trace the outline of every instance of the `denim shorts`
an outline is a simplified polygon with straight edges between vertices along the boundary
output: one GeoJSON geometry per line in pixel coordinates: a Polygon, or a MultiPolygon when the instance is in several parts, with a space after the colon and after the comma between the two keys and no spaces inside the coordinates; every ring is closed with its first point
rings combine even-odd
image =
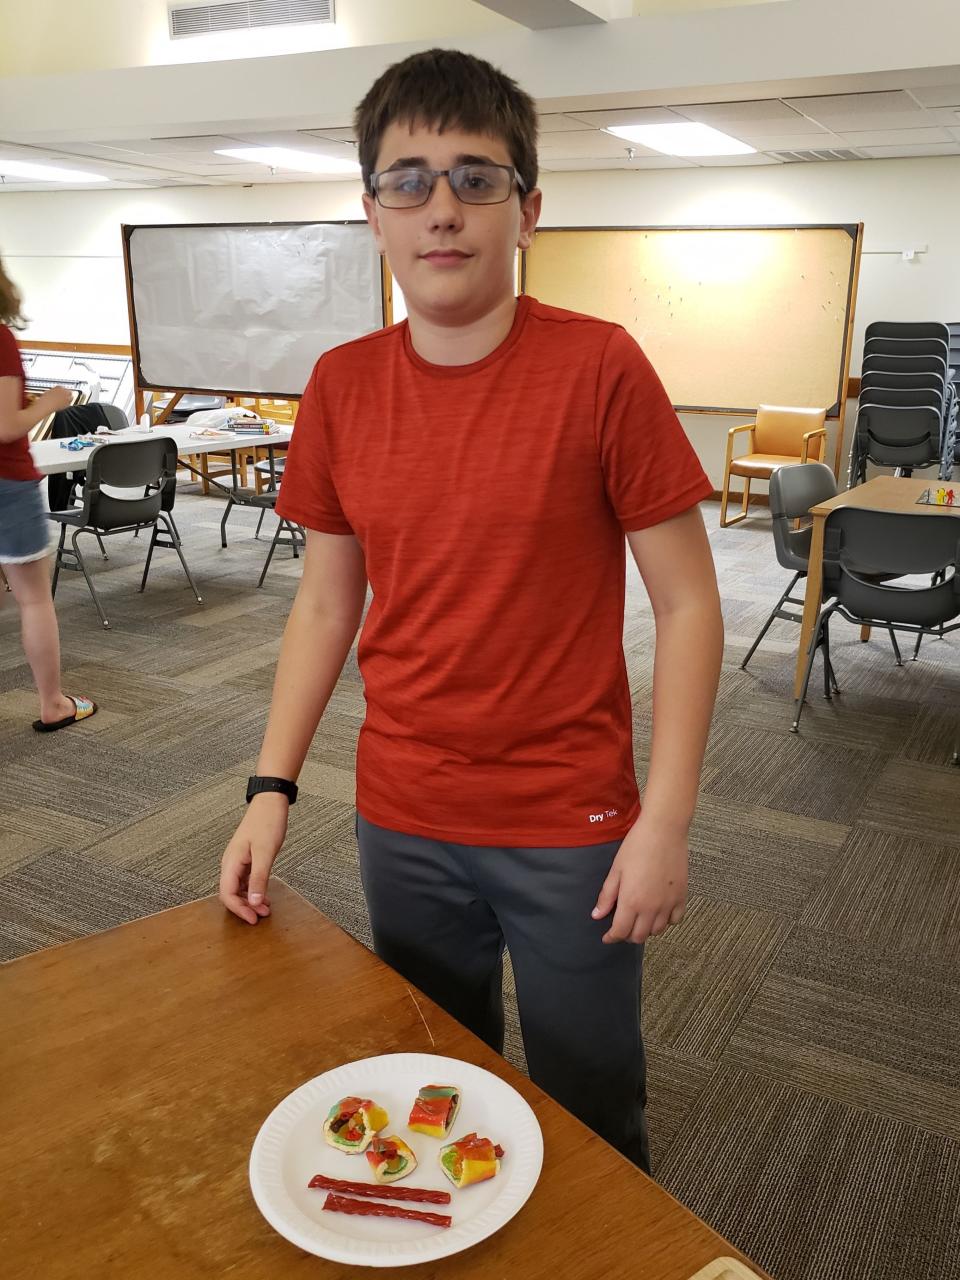
{"type": "Polygon", "coordinates": [[[0,478],[0,564],[26,563],[44,558],[48,552],[50,525],[40,493],[40,482],[32,480],[15,480],[0,478]]]}

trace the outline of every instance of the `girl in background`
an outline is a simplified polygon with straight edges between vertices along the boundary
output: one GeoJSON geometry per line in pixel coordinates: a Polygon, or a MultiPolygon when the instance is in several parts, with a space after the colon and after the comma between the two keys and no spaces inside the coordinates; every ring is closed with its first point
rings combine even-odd
{"type": "Polygon", "coordinates": [[[62,386],[52,388],[28,404],[22,360],[11,327],[22,327],[21,296],[0,263],[0,564],[20,611],[22,644],[40,697],[40,716],[32,725],[39,733],[58,730],[93,715],[98,707],[88,698],[65,695],[61,687],[59,632],[51,590],[48,545],[48,522],[40,492],[41,477],[33,463],[28,444],[28,432],[49,414],[69,406],[72,394],[62,386]]]}

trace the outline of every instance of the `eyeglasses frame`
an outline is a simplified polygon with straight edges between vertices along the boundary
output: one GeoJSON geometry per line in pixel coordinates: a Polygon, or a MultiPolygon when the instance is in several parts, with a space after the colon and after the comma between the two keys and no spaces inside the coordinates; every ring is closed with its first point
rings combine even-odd
{"type": "MultiPolygon", "coordinates": [[[[380,207],[393,211],[421,208],[427,205],[432,197],[439,177],[446,177],[449,183],[451,174],[460,170],[480,167],[480,162],[473,162],[455,166],[451,168],[438,170],[419,166],[403,166],[398,169],[388,169],[370,174],[368,194],[372,195],[380,207]],[[420,204],[396,205],[392,206],[383,204],[378,189],[378,181],[385,174],[392,172],[412,171],[428,175],[432,178],[432,183],[424,200],[420,204]]],[[[511,188],[502,200],[486,201],[465,201],[451,182],[451,190],[460,203],[472,206],[493,205],[508,202],[512,193],[512,183],[515,182],[521,196],[527,194],[527,189],[515,166],[483,161],[482,166],[508,171],[512,177],[511,188]]]]}

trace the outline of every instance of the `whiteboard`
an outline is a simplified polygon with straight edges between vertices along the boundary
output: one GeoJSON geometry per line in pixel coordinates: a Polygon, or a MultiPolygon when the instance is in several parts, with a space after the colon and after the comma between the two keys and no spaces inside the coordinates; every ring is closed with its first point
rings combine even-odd
{"type": "Polygon", "coordinates": [[[141,387],[285,397],[301,395],[317,357],[329,349],[384,326],[381,262],[366,222],[123,226],[133,346],[141,387]]]}

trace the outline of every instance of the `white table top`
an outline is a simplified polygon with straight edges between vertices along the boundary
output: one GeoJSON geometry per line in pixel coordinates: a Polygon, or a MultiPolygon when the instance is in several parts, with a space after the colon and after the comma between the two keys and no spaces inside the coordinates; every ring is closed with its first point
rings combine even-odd
{"type": "MultiPolygon", "coordinates": [[[[232,433],[217,437],[193,435],[184,426],[160,424],[147,432],[138,427],[118,432],[109,432],[97,437],[97,443],[118,443],[141,440],[149,436],[170,437],[176,440],[179,455],[232,452],[239,449],[266,448],[288,444],[292,438],[293,426],[276,426],[269,435],[232,433]]],[[[92,449],[73,451],[61,447],[61,439],[50,439],[30,445],[33,462],[42,475],[61,474],[85,469],[85,461],[92,449]]]]}

